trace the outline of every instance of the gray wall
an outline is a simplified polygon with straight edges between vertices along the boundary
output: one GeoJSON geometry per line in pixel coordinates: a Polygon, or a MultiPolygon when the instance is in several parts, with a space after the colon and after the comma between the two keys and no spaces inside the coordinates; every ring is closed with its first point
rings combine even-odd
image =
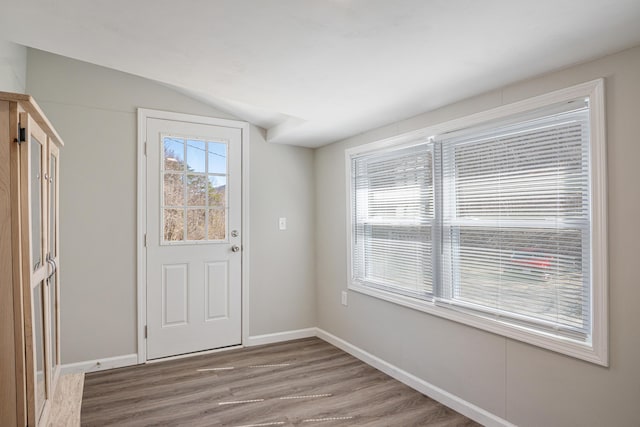
{"type": "MultiPolygon", "coordinates": [[[[141,107],[225,118],[231,117],[163,86],[142,78],[36,50],[28,49],[27,92],[34,96],[65,141],[61,156],[61,332],[62,363],[70,363],[136,353],[136,145],[136,108],[141,107]]],[[[266,144],[261,129],[252,126],[250,146],[250,286],[249,334],[254,335],[311,327],[316,325],[315,309],[313,153],[311,149],[266,144]],[[287,216],[289,225],[288,231],[278,231],[278,216],[287,216]]]]}
{"type": "Polygon", "coordinates": [[[640,47],[514,85],[388,126],[316,150],[316,174],[317,298],[319,327],[433,384],[520,426],[637,426],[640,419],[640,286],[637,267],[640,250],[640,192],[638,188],[640,181],[640,47]],[[470,114],[600,77],[606,77],[606,106],[607,124],[610,297],[610,368],[605,368],[354,292],[349,292],[349,306],[340,305],[340,292],[347,289],[347,272],[344,149],[470,114]]]}
{"type": "MultiPolygon", "coordinates": [[[[640,217],[640,170],[637,166],[640,155],[640,47],[498,90],[315,150],[267,144],[258,128],[252,128],[250,171],[250,226],[251,230],[250,335],[255,335],[318,326],[419,377],[516,424],[523,426],[635,426],[640,418],[640,312],[637,308],[640,292],[635,265],[640,249],[640,234],[636,219],[640,217]],[[604,368],[350,291],[348,308],[340,305],[340,292],[347,288],[344,149],[600,77],[606,77],[609,199],[610,325],[610,368],[604,368]],[[287,216],[289,231],[277,231],[277,217],[287,216]]],[[[67,143],[62,153],[62,347],[64,364],[136,352],[135,336],[136,106],[220,117],[228,116],[151,81],[35,50],[28,50],[27,91],[35,96],[67,143]]]]}
{"type": "Polygon", "coordinates": [[[0,40],[0,91],[23,93],[25,92],[26,78],[27,52],[27,48],[4,40],[0,40]]]}

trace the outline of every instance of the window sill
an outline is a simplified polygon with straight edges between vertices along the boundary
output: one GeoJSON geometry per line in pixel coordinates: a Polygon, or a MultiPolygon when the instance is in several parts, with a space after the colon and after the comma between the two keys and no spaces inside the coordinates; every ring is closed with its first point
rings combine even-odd
{"type": "Polygon", "coordinates": [[[350,282],[347,289],[363,294],[439,317],[502,336],[543,348],[602,366],[608,366],[606,350],[606,343],[586,343],[536,330],[519,325],[491,318],[486,318],[472,313],[441,306],[432,302],[398,294],[372,287],[356,282],[350,282]]]}

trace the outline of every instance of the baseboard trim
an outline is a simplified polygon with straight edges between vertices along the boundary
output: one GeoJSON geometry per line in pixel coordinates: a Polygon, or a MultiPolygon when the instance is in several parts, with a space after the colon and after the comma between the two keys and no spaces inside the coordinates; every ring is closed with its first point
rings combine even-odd
{"type": "Polygon", "coordinates": [[[253,346],[275,343],[317,336],[317,328],[307,328],[305,329],[301,329],[268,334],[252,336],[249,336],[244,345],[248,347],[253,346]]]}
{"type": "Polygon", "coordinates": [[[100,371],[135,365],[138,364],[138,356],[137,353],[131,354],[87,361],[65,364],[61,366],[61,374],[80,373],[84,373],[100,371]]]}
{"type": "Polygon", "coordinates": [[[427,396],[445,405],[487,427],[515,427],[515,425],[489,412],[442,389],[371,354],[324,330],[317,328],[317,337],[335,346],[388,375],[427,396]]]}

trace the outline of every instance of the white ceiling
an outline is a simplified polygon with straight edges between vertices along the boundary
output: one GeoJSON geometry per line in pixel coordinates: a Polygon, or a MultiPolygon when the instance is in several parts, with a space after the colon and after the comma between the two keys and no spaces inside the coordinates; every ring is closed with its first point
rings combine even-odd
{"type": "Polygon", "coordinates": [[[270,142],[316,147],[429,110],[516,81],[640,44],[640,0],[627,0],[261,0],[15,0],[3,2],[0,36],[13,42],[138,75],[168,84],[235,116],[266,128],[270,142]]]}

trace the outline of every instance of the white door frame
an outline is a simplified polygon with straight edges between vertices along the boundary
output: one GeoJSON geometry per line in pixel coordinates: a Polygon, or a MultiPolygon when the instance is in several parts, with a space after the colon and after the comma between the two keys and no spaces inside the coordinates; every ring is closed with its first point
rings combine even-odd
{"type": "Polygon", "coordinates": [[[242,161],[242,207],[241,218],[242,222],[241,245],[241,292],[242,296],[241,311],[241,332],[242,342],[240,346],[244,346],[247,342],[249,329],[248,325],[249,253],[249,161],[250,125],[246,122],[148,109],[138,108],[137,113],[138,134],[137,153],[138,164],[137,177],[137,299],[137,357],[139,365],[147,362],[145,330],[147,315],[147,277],[146,270],[147,254],[145,244],[147,196],[146,183],[147,172],[146,157],[146,120],[152,118],[236,128],[241,130],[242,161]]]}

